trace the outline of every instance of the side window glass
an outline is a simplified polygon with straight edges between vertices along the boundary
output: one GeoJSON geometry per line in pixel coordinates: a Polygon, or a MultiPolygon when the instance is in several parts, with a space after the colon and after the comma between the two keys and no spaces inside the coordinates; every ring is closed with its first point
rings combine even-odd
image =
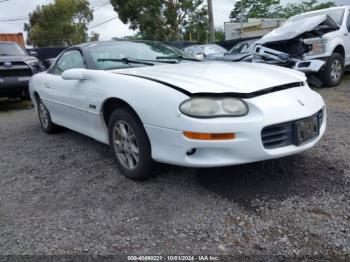
{"type": "Polygon", "coordinates": [[[350,9],[349,12],[347,20],[347,28],[350,33],[350,9]]]}
{"type": "Polygon", "coordinates": [[[68,51],[61,56],[56,65],[53,73],[57,75],[60,75],[65,71],[69,69],[80,68],[85,68],[85,66],[83,58],[81,53],[77,50],[71,50],[73,51],[68,51]]]}
{"type": "Polygon", "coordinates": [[[247,50],[249,45],[247,44],[249,43],[245,43],[241,46],[240,51],[239,53],[243,53],[247,51],[245,50],[247,50]]]}

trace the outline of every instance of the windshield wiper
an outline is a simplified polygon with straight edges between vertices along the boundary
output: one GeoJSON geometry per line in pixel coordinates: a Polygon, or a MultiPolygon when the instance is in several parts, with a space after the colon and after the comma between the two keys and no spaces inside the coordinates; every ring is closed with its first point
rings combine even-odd
{"type": "Polygon", "coordinates": [[[147,61],[158,63],[162,63],[175,64],[179,63],[179,61],[177,60],[172,59],[166,60],[164,57],[164,60],[144,60],[147,61]]]}
{"type": "Polygon", "coordinates": [[[0,56],[11,56],[8,54],[4,54],[0,53],[0,56]]]}
{"type": "Polygon", "coordinates": [[[106,58],[104,59],[97,59],[98,62],[110,61],[115,62],[121,62],[125,64],[140,64],[152,66],[155,64],[153,63],[140,60],[137,60],[129,58],[114,59],[112,58],[106,58]]]}
{"type": "Polygon", "coordinates": [[[200,60],[195,58],[185,57],[182,55],[177,55],[173,56],[160,56],[156,57],[157,60],[161,60],[165,59],[163,60],[170,59],[177,59],[181,60],[194,61],[202,61],[200,60]]]}

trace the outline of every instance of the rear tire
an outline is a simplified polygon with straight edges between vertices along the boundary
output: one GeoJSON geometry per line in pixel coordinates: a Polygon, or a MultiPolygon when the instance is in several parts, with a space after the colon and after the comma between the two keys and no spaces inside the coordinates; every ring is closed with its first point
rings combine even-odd
{"type": "Polygon", "coordinates": [[[342,79],[344,72],[345,69],[344,64],[344,58],[340,53],[334,52],[328,60],[324,70],[321,74],[321,78],[323,79],[325,88],[326,87],[334,87],[339,85],[342,79]]]}
{"type": "Polygon", "coordinates": [[[40,98],[37,98],[38,115],[41,127],[44,132],[50,134],[58,132],[60,129],[60,127],[55,124],[51,121],[51,117],[49,112],[48,110],[40,98]]]}
{"type": "Polygon", "coordinates": [[[114,111],[109,122],[109,136],[110,146],[114,154],[119,170],[128,178],[134,180],[144,180],[148,178],[153,166],[153,161],[151,155],[151,147],[150,142],[142,123],[134,113],[126,108],[122,108],[114,111]]]}

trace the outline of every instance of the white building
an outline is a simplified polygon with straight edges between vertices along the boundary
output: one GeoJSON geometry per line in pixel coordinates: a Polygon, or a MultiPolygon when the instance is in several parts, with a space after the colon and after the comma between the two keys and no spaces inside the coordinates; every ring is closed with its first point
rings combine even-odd
{"type": "Polygon", "coordinates": [[[243,23],[243,34],[241,34],[241,23],[225,22],[224,26],[225,36],[225,40],[230,40],[239,38],[260,37],[264,35],[278,27],[284,23],[287,19],[283,19],[275,18],[277,19],[263,18],[249,18],[247,22],[243,23]]]}

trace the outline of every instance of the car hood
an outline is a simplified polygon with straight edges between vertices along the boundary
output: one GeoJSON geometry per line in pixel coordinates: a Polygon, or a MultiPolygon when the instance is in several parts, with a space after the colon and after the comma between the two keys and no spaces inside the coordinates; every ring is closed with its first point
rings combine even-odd
{"type": "Polygon", "coordinates": [[[0,56],[0,62],[25,62],[31,60],[39,60],[35,57],[31,56],[0,56]]]}
{"type": "Polygon", "coordinates": [[[271,65],[239,62],[232,63],[208,61],[204,62],[189,62],[178,64],[161,65],[137,68],[116,70],[110,72],[129,75],[137,77],[143,77],[149,80],[159,81],[170,84],[191,93],[249,93],[277,86],[297,82],[305,81],[306,77],[303,73],[293,70],[281,67],[271,65]]]}
{"type": "Polygon", "coordinates": [[[336,23],[329,16],[325,15],[316,16],[299,20],[294,22],[288,22],[278,28],[274,30],[262,37],[258,43],[261,44],[292,39],[302,34],[313,30],[322,23],[326,23],[328,25],[332,27],[337,27],[336,23]]]}

